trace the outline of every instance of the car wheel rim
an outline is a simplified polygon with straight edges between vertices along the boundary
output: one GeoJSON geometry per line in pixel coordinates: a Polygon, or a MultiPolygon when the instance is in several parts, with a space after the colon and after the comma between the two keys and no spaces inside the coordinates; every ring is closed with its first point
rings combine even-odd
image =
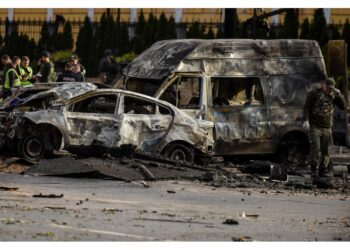
{"type": "Polygon", "coordinates": [[[31,139],[26,143],[26,151],[28,155],[28,156],[32,157],[36,157],[40,155],[42,151],[42,145],[39,139],[35,138],[31,139]]]}
{"type": "Polygon", "coordinates": [[[171,154],[171,157],[169,157],[173,160],[179,161],[182,160],[182,161],[186,160],[186,153],[179,149],[175,149],[171,154]]]}

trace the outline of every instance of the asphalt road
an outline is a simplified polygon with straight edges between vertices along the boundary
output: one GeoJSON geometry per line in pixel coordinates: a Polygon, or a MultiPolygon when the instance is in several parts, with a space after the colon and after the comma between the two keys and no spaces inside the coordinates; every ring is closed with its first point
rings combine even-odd
{"type": "Polygon", "coordinates": [[[141,182],[124,182],[108,180],[28,176],[0,173],[0,241],[164,241],[168,240],[181,241],[230,241],[234,240],[257,241],[331,241],[350,240],[350,197],[340,194],[328,194],[317,191],[301,192],[283,190],[279,191],[266,189],[242,189],[214,188],[198,182],[173,181],[153,182],[148,189],[141,182]],[[62,198],[33,198],[40,193],[44,195],[54,194],[59,196],[63,194],[62,198]],[[19,188],[16,190],[4,190],[10,187],[19,188]],[[230,224],[223,224],[226,220],[230,224]]]}

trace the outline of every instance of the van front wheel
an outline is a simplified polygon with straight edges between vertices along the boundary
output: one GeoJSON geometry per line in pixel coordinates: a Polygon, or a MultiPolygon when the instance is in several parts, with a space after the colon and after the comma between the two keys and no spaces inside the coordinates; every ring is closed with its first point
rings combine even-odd
{"type": "Polygon", "coordinates": [[[298,141],[285,141],[281,147],[280,149],[279,156],[282,163],[289,165],[297,165],[304,164],[308,153],[308,148],[306,144],[298,141]]]}

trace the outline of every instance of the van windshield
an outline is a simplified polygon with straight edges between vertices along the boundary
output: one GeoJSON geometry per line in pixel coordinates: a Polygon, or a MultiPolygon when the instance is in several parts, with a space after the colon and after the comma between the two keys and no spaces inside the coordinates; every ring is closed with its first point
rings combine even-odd
{"type": "Polygon", "coordinates": [[[262,89],[259,78],[255,77],[246,77],[242,78],[236,77],[211,77],[212,91],[212,98],[214,107],[223,106],[229,106],[252,105],[260,105],[264,104],[264,101],[262,89]]]}

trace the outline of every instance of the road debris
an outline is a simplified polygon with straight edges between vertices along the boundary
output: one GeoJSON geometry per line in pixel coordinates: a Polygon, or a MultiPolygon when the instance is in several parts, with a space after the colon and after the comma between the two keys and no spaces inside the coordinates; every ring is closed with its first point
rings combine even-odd
{"type": "Polygon", "coordinates": [[[47,209],[56,210],[66,210],[66,207],[59,207],[46,206],[43,208],[47,209]]]}
{"type": "Polygon", "coordinates": [[[239,237],[234,237],[230,238],[233,240],[231,241],[239,242],[252,241],[252,238],[249,236],[241,236],[239,237]]]}
{"type": "Polygon", "coordinates": [[[38,193],[40,194],[35,194],[31,197],[36,198],[61,198],[65,195],[63,194],[58,195],[52,194],[46,194],[38,193]]]}
{"type": "Polygon", "coordinates": [[[146,180],[156,180],[156,179],[152,173],[147,169],[147,167],[142,164],[138,164],[137,166],[139,167],[146,176],[146,180]]]}
{"type": "Polygon", "coordinates": [[[142,187],[148,188],[151,186],[144,181],[140,181],[140,185],[141,184],[144,186],[142,187]]]}
{"type": "Polygon", "coordinates": [[[150,218],[135,218],[135,220],[153,221],[164,222],[182,223],[184,223],[199,224],[208,225],[212,225],[213,223],[202,222],[196,221],[190,220],[192,219],[186,220],[174,220],[166,219],[150,218]]]}
{"type": "Polygon", "coordinates": [[[223,222],[222,223],[222,224],[231,225],[239,225],[239,222],[237,220],[233,219],[227,219],[223,222]]]}
{"type": "Polygon", "coordinates": [[[18,190],[18,187],[12,187],[0,186],[0,191],[14,191],[18,190]]]}

